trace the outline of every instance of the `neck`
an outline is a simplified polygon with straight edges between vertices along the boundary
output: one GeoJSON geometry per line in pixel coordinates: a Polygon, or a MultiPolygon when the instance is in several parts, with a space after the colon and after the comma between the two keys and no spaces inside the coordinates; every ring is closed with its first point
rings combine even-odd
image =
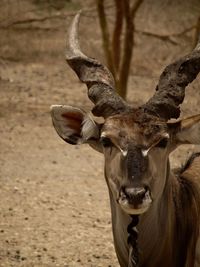
{"type": "Polygon", "coordinates": [[[162,194],[159,198],[153,201],[152,205],[149,210],[140,217],[140,223],[138,227],[139,233],[139,246],[143,252],[143,254],[140,261],[142,266],[155,267],[160,266],[164,267],[173,266],[172,255],[173,253],[172,242],[174,234],[175,214],[175,208],[173,200],[173,187],[177,187],[174,177],[170,172],[169,165],[165,179],[166,183],[162,194]],[[164,262],[160,261],[164,259],[164,262]]]}
{"type": "MultiPolygon", "coordinates": [[[[151,207],[147,212],[140,216],[138,227],[139,235],[139,249],[141,253],[139,258],[140,266],[151,267],[163,266],[162,267],[194,266],[190,264],[184,265],[187,260],[183,257],[184,253],[187,255],[187,246],[183,247],[182,243],[184,241],[186,245],[189,240],[189,236],[183,236],[181,235],[191,229],[189,223],[191,222],[186,222],[180,227],[181,222],[178,217],[176,207],[177,209],[177,203],[181,202],[181,197],[184,193],[182,188],[179,180],[170,172],[169,165],[166,174],[166,183],[161,197],[153,202],[151,207]]],[[[128,263],[128,256],[129,250],[127,242],[127,228],[131,221],[130,216],[123,211],[112,196],[110,192],[111,209],[112,213],[112,223],[115,247],[116,251],[121,267],[127,267],[128,263]]],[[[185,217],[185,211],[183,206],[181,212],[185,217]]]]}

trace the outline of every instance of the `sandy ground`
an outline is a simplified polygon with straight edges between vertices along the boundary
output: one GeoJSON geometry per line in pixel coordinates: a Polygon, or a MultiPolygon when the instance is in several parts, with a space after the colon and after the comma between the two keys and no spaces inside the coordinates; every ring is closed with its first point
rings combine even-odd
{"type": "Polygon", "coordinates": [[[84,104],[84,97],[80,100],[82,94],[77,85],[77,89],[71,85],[67,86],[69,79],[62,74],[56,67],[48,71],[47,66],[39,64],[19,65],[13,65],[11,69],[7,64],[1,84],[0,133],[1,137],[0,148],[0,176],[1,182],[0,193],[1,197],[0,206],[0,266],[4,267],[9,266],[49,266],[117,266],[112,242],[110,214],[107,190],[103,176],[103,157],[87,146],[77,147],[67,145],[58,138],[52,126],[49,111],[50,104],[62,102],[63,96],[71,103],[75,101],[84,104]],[[66,91],[61,89],[59,93],[55,94],[54,82],[59,87],[68,87],[66,91]],[[70,101],[71,90],[74,91],[70,101]],[[6,77],[9,70],[10,77],[6,77]],[[56,79],[61,81],[58,85],[56,79]],[[47,90],[52,91],[51,95],[47,90]]]}
{"type": "MultiPolygon", "coordinates": [[[[52,126],[49,111],[50,104],[59,102],[52,91],[51,100],[46,98],[46,90],[56,90],[53,84],[49,85],[56,78],[49,78],[54,76],[62,81],[62,74],[56,68],[48,72],[45,65],[30,64],[21,66],[17,65],[9,71],[10,76],[1,81],[1,103],[0,119],[1,123],[1,169],[0,236],[0,266],[102,266],[106,266],[115,261],[112,243],[109,207],[107,191],[103,177],[103,160],[101,156],[94,152],[86,146],[80,147],[72,147],[59,140],[52,126]],[[45,72],[45,80],[42,78],[45,72]]],[[[80,102],[81,91],[76,90],[78,100],[80,102]]],[[[70,97],[70,90],[66,90],[69,94],[65,95],[66,100],[70,97]]],[[[56,95],[61,99],[63,91],[56,95]]],[[[78,101],[75,96],[73,101],[78,101]]]]}
{"type": "MultiPolygon", "coordinates": [[[[52,125],[49,110],[51,104],[68,104],[78,106],[90,110],[91,104],[87,98],[85,86],[79,83],[74,74],[66,66],[64,61],[61,57],[53,61],[16,61],[0,60],[0,215],[0,267],[83,267],[119,267],[114,250],[111,229],[111,221],[108,194],[103,175],[103,157],[86,145],[78,147],[67,145],[58,137],[52,125]]],[[[160,46],[153,40],[151,47],[143,36],[136,40],[136,46],[134,66],[137,71],[132,71],[129,83],[128,101],[134,103],[142,103],[152,94],[160,72],[165,63],[171,61],[177,53],[182,53],[178,46],[174,46],[174,54],[170,54],[172,50],[168,45],[159,40],[160,46]],[[147,50],[140,48],[142,44],[146,46],[147,50]],[[157,68],[153,65],[157,58],[157,68]],[[156,46],[158,54],[153,53],[156,46]]],[[[198,90],[200,79],[197,79],[193,86],[188,89],[185,103],[182,108],[184,115],[191,115],[200,111],[199,106],[200,94],[198,90]]],[[[176,166],[187,158],[189,153],[199,147],[183,147],[173,157],[173,166],[176,166]]],[[[57,53],[63,53],[63,48],[58,48],[57,53]]],[[[98,58],[98,49],[95,50],[98,58]]]]}

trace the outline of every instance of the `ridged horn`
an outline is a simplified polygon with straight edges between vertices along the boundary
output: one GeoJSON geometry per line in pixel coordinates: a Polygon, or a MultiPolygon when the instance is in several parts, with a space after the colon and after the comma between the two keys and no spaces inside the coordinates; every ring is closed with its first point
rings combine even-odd
{"type": "Polygon", "coordinates": [[[147,112],[162,118],[165,120],[168,120],[172,118],[178,118],[180,115],[180,105],[183,101],[185,96],[185,89],[189,83],[191,83],[197,76],[200,71],[200,43],[199,41],[196,47],[189,55],[185,56],[173,63],[167,66],[162,73],[160,77],[159,82],[156,88],[156,92],[142,108],[147,112]]]}
{"type": "Polygon", "coordinates": [[[67,44],[66,59],[69,65],[75,72],[81,81],[87,85],[88,89],[88,97],[95,105],[92,111],[95,116],[101,116],[105,118],[109,116],[123,112],[129,109],[127,103],[115,92],[115,88],[113,76],[107,68],[95,59],[89,57],[84,54],[80,49],[78,34],[78,28],[80,17],[80,11],[74,18],[71,27],[69,31],[69,36],[67,44]]]}

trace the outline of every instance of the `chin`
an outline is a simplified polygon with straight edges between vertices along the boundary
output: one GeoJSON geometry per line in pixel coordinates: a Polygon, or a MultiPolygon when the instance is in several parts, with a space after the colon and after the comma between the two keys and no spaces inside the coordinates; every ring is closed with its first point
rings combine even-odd
{"type": "Polygon", "coordinates": [[[118,202],[120,206],[124,212],[130,215],[139,215],[144,213],[147,212],[151,205],[152,201],[150,198],[148,201],[145,201],[141,204],[131,204],[126,200],[120,200],[120,198],[118,202]]]}

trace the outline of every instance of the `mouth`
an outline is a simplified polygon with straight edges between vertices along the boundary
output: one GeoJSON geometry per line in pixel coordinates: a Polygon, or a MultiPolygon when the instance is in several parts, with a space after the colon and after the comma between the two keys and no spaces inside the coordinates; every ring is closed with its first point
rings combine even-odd
{"type": "Polygon", "coordinates": [[[126,196],[126,195],[122,193],[121,192],[119,197],[117,200],[117,201],[120,206],[127,214],[132,215],[139,215],[145,213],[149,208],[151,206],[152,200],[151,196],[149,191],[147,191],[143,197],[142,199],[135,198],[133,197],[131,198],[126,196]]]}

